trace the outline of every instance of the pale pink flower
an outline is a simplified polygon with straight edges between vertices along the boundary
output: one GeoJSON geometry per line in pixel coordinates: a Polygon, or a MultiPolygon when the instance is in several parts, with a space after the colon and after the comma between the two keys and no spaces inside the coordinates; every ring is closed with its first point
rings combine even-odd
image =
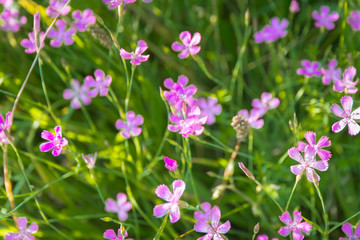
{"type": "Polygon", "coordinates": [[[54,39],[50,41],[50,46],[57,48],[61,47],[62,45],[63,44],[67,46],[72,45],[74,42],[73,36],[76,34],[76,29],[73,27],[69,27],[71,28],[67,29],[67,25],[65,21],[66,20],[61,19],[57,20],[55,24],[57,28],[57,30],[56,31],[53,27],[49,32],[48,37],[54,39]]]}
{"type": "Polygon", "coordinates": [[[147,61],[150,55],[141,55],[147,50],[148,46],[147,43],[143,40],[139,40],[136,47],[135,51],[134,51],[130,53],[125,50],[122,47],[120,50],[120,56],[124,58],[125,59],[131,60],[130,63],[134,65],[139,65],[143,62],[147,61]]]}
{"type": "Polygon", "coordinates": [[[260,99],[253,99],[252,102],[252,106],[255,110],[256,109],[261,112],[260,118],[261,117],[267,112],[267,111],[278,107],[280,103],[280,100],[277,98],[272,96],[272,94],[268,92],[263,92],[260,99]]]}
{"type": "Polygon", "coordinates": [[[296,13],[300,11],[300,6],[298,2],[296,0],[292,0],[290,4],[289,9],[291,13],[296,13]]]}
{"type": "Polygon", "coordinates": [[[345,222],[342,227],[342,231],[346,234],[347,238],[340,237],[339,240],[359,240],[360,238],[360,224],[357,224],[353,232],[352,227],[352,226],[349,222],[345,222]]]}
{"type": "Polygon", "coordinates": [[[35,237],[31,235],[34,234],[38,231],[38,225],[36,222],[32,222],[27,228],[28,221],[26,217],[18,217],[16,221],[19,228],[19,232],[15,233],[10,233],[12,232],[7,233],[4,237],[4,240],[23,240],[21,239],[29,240],[33,240],[36,238],[35,237]]]}
{"type": "Polygon", "coordinates": [[[350,135],[357,135],[360,131],[360,127],[358,123],[355,121],[360,120],[360,107],[359,107],[352,112],[351,112],[353,105],[353,100],[351,96],[343,96],[340,101],[343,108],[342,108],[337,104],[332,104],[330,108],[330,111],[335,115],[343,119],[337,122],[332,125],[332,131],[336,133],[337,133],[344,129],[347,124],[348,126],[348,131],[350,135]]]}
{"type": "Polygon", "coordinates": [[[165,168],[166,168],[170,171],[176,171],[177,167],[177,161],[173,159],[171,159],[166,156],[164,156],[165,168]]]}
{"type": "Polygon", "coordinates": [[[173,51],[180,52],[177,56],[181,59],[186,59],[190,54],[194,55],[198,54],[201,49],[201,47],[196,45],[200,44],[201,38],[201,34],[197,32],[192,37],[190,32],[188,31],[184,31],[180,33],[179,37],[182,43],[177,42],[177,41],[172,44],[171,47],[173,51]]]}
{"type": "Polygon", "coordinates": [[[74,20],[73,24],[74,24],[79,32],[85,32],[90,25],[94,25],[96,21],[96,17],[94,15],[93,11],[90,9],[86,9],[82,12],[79,10],[74,11],[72,14],[72,16],[74,20]]]}
{"type": "Polygon", "coordinates": [[[120,132],[120,134],[123,138],[127,139],[131,137],[132,136],[138,136],[141,134],[142,130],[139,126],[143,124],[144,120],[141,114],[136,115],[133,111],[128,111],[126,114],[126,121],[119,119],[116,121],[115,126],[120,132]]]}
{"type": "Polygon", "coordinates": [[[110,85],[112,81],[112,77],[109,75],[105,75],[104,71],[100,70],[102,69],[96,69],[94,73],[95,79],[91,76],[86,76],[84,80],[85,84],[89,89],[88,95],[91,97],[95,97],[99,94],[102,98],[108,94],[110,85]]]}
{"type": "Polygon", "coordinates": [[[281,227],[279,231],[278,232],[281,236],[286,237],[292,232],[292,234],[293,240],[300,240],[304,239],[304,234],[309,235],[312,228],[310,224],[306,222],[302,222],[303,217],[302,219],[301,212],[299,211],[294,211],[293,214],[293,220],[292,220],[290,215],[288,211],[279,216],[280,221],[287,225],[285,227],[281,227]]]}
{"type": "Polygon", "coordinates": [[[315,21],[315,26],[319,28],[321,27],[325,27],[326,29],[331,30],[335,28],[335,24],[332,22],[336,22],[338,20],[339,16],[339,14],[335,11],[331,13],[330,14],[330,10],[328,6],[322,6],[320,9],[320,14],[318,11],[314,11],[312,12],[312,16],[315,21]]]}
{"type": "Polygon", "coordinates": [[[357,84],[359,80],[358,77],[354,82],[353,80],[356,74],[356,68],[352,66],[351,66],[346,69],[345,70],[343,74],[343,78],[342,80],[338,79],[337,82],[336,80],[333,86],[333,90],[337,92],[345,92],[345,94],[355,94],[358,90],[359,89],[355,87],[357,84]]]}
{"type": "Polygon", "coordinates": [[[254,38],[256,43],[266,42],[267,43],[273,42],[281,38],[284,38],[287,34],[287,28],[289,23],[287,19],[285,18],[281,20],[277,17],[274,17],[270,19],[270,25],[267,25],[262,29],[254,34],[254,38]]]}
{"type": "Polygon", "coordinates": [[[2,12],[0,14],[0,29],[4,31],[13,32],[18,32],[22,26],[23,25],[27,22],[27,18],[24,16],[20,16],[20,12],[18,10],[9,8],[11,9],[6,9],[2,12]]]}
{"type": "MultiPolygon", "coordinates": [[[[257,240],[269,240],[269,237],[267,235],[263,234],[264,235],[259,235],[257,238],[257,240]]],[[[272,240],[280,240],[277,238],[272,238],[272,240]]]]}
{"type": "Polygon", "coordinates": [[[263,127],[264,123],[264,120],[262,119],[258,119],[261,117],[262,113],[262,112],[256,109],[251,109],[249,114],[248,110],[244,109],[242,109],[236,114],[239,115],[240,115],[244,117],[248,123],[249,126],[255,129],[259,129],[263,127]]]}
{"type": "Polygon", "coordinates": [[[93,155],[91,154],[86,155],[82,154],[82,157],[85,162],[86,163],[88,168],[91,169],[93,169],[95,165],[97,158],[97,153],[96,151],[93,155]]]}
{"type": "Polygon", "coordinates": [[[12,4],[13,4],[13,0],[0,0],[0,4],[2,4],[3,5],[5,9],[11,8],[12,4]]]}
{"type": "Polygon", "coordinates": [[[297,74],[300,75],[304,76],[308,78],[309,78],[321,75],[319,70],[320,64],[316,61],[312,62],[306,59],[301,61],[302,69],[301,67],[297,69],[297,74]]]}
{"type": "Polygon", "coordinates": [[[41,138],[42,138],[50,142],[47,142],[40,144],[40,151],[43,152],[47,152],[52,150],[52,155],[55,156],[59,156],[63,150],[64,145],[65,146],[69,144],[66,138],[62,136],[62,131],[60,126],[57,126],[53,129],[55,129],[55,135],[50,132],[45,130],[41,133],[41,138]]]}
{"type": "Polygon", "coordinates": [[[215,123],[215,116],[220,114],[222,112],[222,108],[220,104],[218,104],[218,99],[214,97],[208,97],[207,99],[203,98],[199,98],[198,101],[198,106],[201,108],[202,116],[206,116],[207,114],[208,118],[206,124],[209,125],[211,125],[215,123]]]}
{"type": "Polygon", "coordinates": [[[359,31],[360,29],[360,16],[359,11],[355,11],[355,10],[350,13],[350,17],[347,17],[347,21],[350,25],[353,31],[359,31]]]}
{"type": "Polygon", "coordinates": [[[65,89],[63,93],[63,98],[67,100],[71,99],[71,103],[70,104],[73,108],[78,109],[80,109],[82,104],[87,105],[91,104],[91,97],[87,95],[89,90],[87,85],[86,87],[86,84],[80,85],[80,83],[77,79],[73,79],[70,83],[71,88],[69,89],[65,89]]]}
{"type": "Polygon", "coordinates": [[[68,14],[71,8],[68,4],[66,7],[64,7],[67,1],[68,0],[51,0],[49,1],[49,5],[46,9],[46,13],[49,17],[54,18],[56,18],[60,11],[60,15],[62,15],[64,16],[68,14]]]}
{"type": "Polygon", "coordinates": [[[9,144],[9,141],[6,135],[5,136],[5,132],[0,132],[0,143],[5,145],[9,144]]]}
{"type": "Polygon", "coordinates": [[[118,230],[118,235],[116,235],[115,231],[113,229],[109,229],[104,232],[103,236],[105,239],[112,240],[134,240],[131,238],[127,238],[128,234],[126,230],[124,228],[124,232],[122,234],[122,227],[123,229],[122,223],[120,227],[118,230]]]}
{"type": "Polygon", "coordinates": [[[331,152],[329,150],[321,149],[323,148],[331,146],[331,142],[327,136],[322,136],[319,140],[317,144],[316,141],[316,133],[314,132],[309,131],[305,133],[305,139],[306,139],[308,143],[303,142],[299,141],[296,148],[299,151],[304,151],[306,146],[310,146],[309,145],[315,149],[317,155],[324,161],[329,161],[332,156],[331,152]]]}
{"type": "Polygon", "coordinates": [[[322,68],[320,69],[320,73],[323,75],[322,80],[323,84],[328,85],[332,82],[336,83],[340,78],[341,70],[340,68],[336,68],[338,63],[336,59],[332,59],[329,61],[328,68],[329,69],[322,68]]]}
{"type": "Polygon", "coordinates": [[[126,221],[128,217],[128,213],[132,208],[132,203],[127,201],[127,197],[125,193],[118,193],[117,196],[117,200],[115,201],[114,199],[110,198],[106,199],[105,204],[105,211],[108,212],[117,213],[118,215],[118,219],[121,221],[126,221]]]}
{"type": "Polygon", "coordinates": [[[199,210],[195,211],[194,214],[194,219],[197,221],[202,221],[207,223],[211,222],[211,216],[212,210],[215,206],[212,209],[211,205],[211,204],[207,202],[204,202],[200,204],[201,211],[199,210]]]}
{"type": "Polygon", "coordinates": [[[34,32],[30,32],[28,35],[28,39],[23,39],[20,43],[20,44],[24,49],[25,47],[25,53],[29,54],[37,51],[37,48],[42,49],[43,48],[45,44],[44,39],[45,41],[44,35],[45,37],[45,32],[42,31],[40,34],[40,41],[37,37],[37,42],[35,42],[35,37],[34,32]],[[40,47],[41,48],[37,47],[39,46],[39,42],[40,42],[42,43],[40,47]]]}

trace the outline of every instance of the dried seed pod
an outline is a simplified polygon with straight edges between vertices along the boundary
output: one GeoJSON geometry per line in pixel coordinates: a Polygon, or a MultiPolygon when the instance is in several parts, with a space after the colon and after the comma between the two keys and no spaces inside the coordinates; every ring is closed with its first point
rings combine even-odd
{"type": "Polygon", "coordinates": [[[94,26],[90,26],[90,32],[93,37],[99,40],[101,44],[108,48],[111,48],[113,44],[111,37],[109,35],[104,29],[97,25],[92,25],[94,26]]]}
{"type": "Polygon", "coordinates": [[[244,116],[240,115],[237,115],[233,117],[231,125],[234,129],[236,132],[236,137],[238,141],[244,141],[249,132],[249,125],[247,120],[244,116]]]}

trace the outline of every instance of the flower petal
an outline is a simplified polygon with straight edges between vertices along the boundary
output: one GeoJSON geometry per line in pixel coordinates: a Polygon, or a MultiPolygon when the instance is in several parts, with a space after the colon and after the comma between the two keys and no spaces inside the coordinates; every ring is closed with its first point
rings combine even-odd
{"type": "MultiPolygon", "coordinates": [[[[288,225],[290,224],[292,220],[290,215],[288,211],[286,212],[285,212],[280,216],[279,217],[280,221],[287,225],[288,225]]],[[[280,232],[279,234],[281,235],[280,232]]]]}
{"type": "Polygon", "coordinates": [[[173,196],[171,192],[167,186],[163,184],[164,185],[160,185],[156,188],[155,193],[158,197],[166,201],[171,201],[173,196]]]}
{"type": "Polygon", "coordinates": [[[175,180],[172,185],[173,187],[173,196],[175,200],[179,200],[183,193],[186,187],[186,185],[184,181],[180,180],[175,180]]]}
{"type": "Polygon", "coordinates": [[[171,206],[170,212],[169,217],[170,215],[170,222],[173,223],[177,222],[180,218],[180,210],[178,205],[175,204],[171,206]]]}
{"type": "Polygon", "coordinates": [[[218,230],[218,233],[225,234],[230,230],[231,226],[229,219],[228,221],[227,221],[223,224],[220,225],[217,230],[218,230]]]}
{"type": "Polygon", "coordinates": [[[171,207],[171,203],[163,203],[165,204],[157,205],[155,206],[153,210],[153,216],[156,216],[154,217],[158,218],[162,217],[168,213],[171,207]]]}

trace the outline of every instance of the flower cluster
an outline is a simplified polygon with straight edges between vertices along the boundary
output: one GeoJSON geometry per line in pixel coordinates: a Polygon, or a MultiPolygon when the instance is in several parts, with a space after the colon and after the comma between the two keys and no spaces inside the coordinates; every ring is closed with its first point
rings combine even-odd
{"type": "Polygon", "coordinates": [[[310,231],[311,231],[312,227],[309,223],[305,222],[302,222],[302,218],[301,213],[300,211],[294,211],[293,214],[293,220],[291,217],[288,211],[279,216],[280,221],[284,223],[286,226],[280,228],[278,232],[281,236],[286,237],[292,232],[292,239],[295,240],[300,240],[304,239],[304,234],[309,235],[310,231]]]}
{"type": "Polygon", "coordinates": [[[255,42],[258,43],[264,42],[269,43],[276,41],[281,38],[284,38],[287,34],[287,28],[289,24],[289,21],[285,18],[281,20],[278,17],[274,17],[270,19],[270,25],[267,25],[263,27],[260,31],[255,33],[254,36],[255,42]]]}

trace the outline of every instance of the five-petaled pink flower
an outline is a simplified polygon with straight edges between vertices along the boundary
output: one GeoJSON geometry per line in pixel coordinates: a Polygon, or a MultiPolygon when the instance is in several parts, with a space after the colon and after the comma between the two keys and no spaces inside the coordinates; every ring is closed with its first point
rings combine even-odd
{"type": "Polygon", "coordinates": [[[218,206],[214,206],[211,210],[210,215],[210,220],[209,222],[201,221],[197,221],[194,226],[194,231],[207,234],[202,237],[198,238],[198,240],[212,240],[210,239],[219,240],[224,240],[223,236],[222,235],[227,233],[230,229],[231,225],[229,220],[222,224],[221,224],[220,220],[221,216],[220,208],[218,206]]]}
{"type": "Polygon", "coordinates": [[[206,124],[209,125],[211,125],[215,123],[215,116],[220,114],[222,112],[222,108],[220,104],[218,104],[218,99],[214,97],[208,97],[207,99],[203,98],[199,98],[198,101],[198,106],[201,108],[202,116],[206,116],[207,114],[208,118],[206,124]]]}
{"type": "Polygon", "coordinates": [[[28,221],[26,217],[18,217],[16,221],[19,228],[19,232],[15,233],[10,233],[12,232],[7,233],[4,237],[5,240],[23,240],[21,239],[30,240],[34,240],[35,238],[34,236],[30,236],[38,231],[38,225],[36,222],[32,222],[27,228],[28,221]]]}
{"type": "Polygon", "coordinates": [[[82,13],[80,10],[73,11],[72,16],[74,20],[73,24],[74,24],[79,32],[85,32],[90,25],[94,25],[96,21],[96,17],[94,16],[93,11],[89,9],[85,9],[82,13]]]}
{"type": "Polygon", "coordinates": [[[191,53],[191,55],[196,55],[201,50],[201,46],[195,46],[200,43],[201,39],[201,34],[197,32],[192,37],[190,32],[188,31],[184,31],[180,33],[179,37],[182,42],[183,43],[175,42],[171,45],[172,50],[179,52],[178,56],[180,59],[184,59],[188,57],[191,53]]]}
{"type": "Polygon", "coordinates": [[[353,105],[353,100],[351,96],[343,96],[340,101],[343,108],[343,109],[337,104],[332,104],[330,107],[331,112],[342,119],[332,125],[332,131],[336,133],[337,133],[344,129],[347,124],[348,126],[348,131],[350,135],[357,135],[360,131],[360,127],[356,120],[360,120],[360,107],[359,107],[352,112],[351,112],[353,105]]]}
{"type": "Polygon", "coordinates": [[[27,18],[25,16],[21,16],[20,18],[20,13],[18,10],[10,8],[11,9],[5,9],[0,15],[0,29],[4,31],[12,32],[16,32],[20,30],[21,26],[25,24],[27,22],[27,18]]]}
{"type": "Polygon", "coordinates": [[[134,2],[137,0],[103,0],[105,4],[107,4],[109,9],[113,9],[123,4],[129,4],[134,2]]]}
{"type": "Polygon", "coordinates": [[[49,5],[46,9],[46,13],[49,17],[54,18],[56,18],[59,13],[59,12],[61,13],[59,14],[64,16],[68,14],[71,8],[69,5],[65,6],[67,0],[51,0],[49,1],[49,5]]]}
{"type": "Polygon", "coordinates": [[[359,89],[355,87],[357,84],[359,80],[358,77],[354,82],[353,80],[356,74],[356,68],[352,66],[351,66],[346,69],[345,70],[342,76],[342,80],[338,79],[337,82],[336,80],[333,86],[333,90],[337,92],[345,92],[345,94],[355,94],[358,90],[359,89]]]}
{"type": "Polygon", "coordinates": [[[141,134],[142,130],[139,126],[143,124],[144,120],[141,114],[136,115],[133,111],[128,111],[126,114],[126,121],[119,119],[116,121],[115,126],[120,132],[120,134],[123,138],[127,139],[131,137],[132,136],[138,136],[141,134]]]}
{"type": "Polygon", "coordinates": [[[100,70],[102,69],[96,69],[94,73],[95,79],[91,76],[86,76],[84,80],[85,84],[89,89],[88,96],[92,97],[96,97],[98,94],[102,97],[107,95],[109,91],[109,87],[112,81],[112,77],[109,75],[105,75],[104,71],[100,70]]]}
{"type": "Polygon", "coordinates": [[[347,17],[347,21],[350,25],[352,29],[352,30],[357,31],[359,31],[360,29],[360,16],[359,11],[358,11],[355,10],[350,13],[350,17],[347,17]]]}
{"type": "Polygon", "coordinates": [[[292,232],[292,234],[293,240],[300,240],[304,239],[304,234],[309,235],[310,232],[312,228],[311,224],[310,224],[306,222],[302,222],[303,217],[302,219],[301,212],[299,211],[294,211],[293,214],[293,220],[292,220],[290,215],[288,211],[279,216],[280,221],[287,225],[287,226],[283,227],[282,226],[278,232],[281,236],[286,237],[292,232]]]}
{"type": "Polygon", "coordinates": [[[249,115],[249,111],[245,109],[241,109],[237,114],[238,115],[240,115],[244,117],[248,123],[249,126],[255,129],[259,129],[263,127],[264,124],[264,120],[262,119],[258,119],[261,117],[262,113],[262,112],[256,109],[251,109],[249,115]]]}
{"type": "Polygon", "coordinates": [[[166,156],[164,156],[165,168],[166,168],[170,171],[176,171],[177,167],[177,161],[173,159],[171,159],[166,156]]]}
{"type": "Polygon", "coordinates": [[[347,238],[340,237],[339,240],[359,240],[360,238],[360,223],[356,226],[354,231],[352,230],[352,226],[349,222],[345,222],[342,227],[342,231],[346,234],[347,238]]]}
{"type": "Polygon", "coordinates": [[[55,134],[54,136],[51,132],[44,130],[41,134],[41,138],[50,141],[40,144],[40,151],[43,152],[47,152],[52,150],[53,157],[54,156],[59,156],[61,153],[63,149],[63,147],[67,145],[68,143],[67,139],[64,137],[62,137],[62,131],[61,126],[57,126],[53,129],[55,129],[55,134]]]}
{"type": "Polygon", "coordinates": [[[23,39],[20,44],[24,49],[25,47],[25,53],[29,54],[32,53],[36,52],[40,42],[41,43],[42,43],[39,49],[41,49],[43,48],[45,44],[44,40],[45,32],[42,31],[40,34],[40,39],[36,38],[37,42],[35,42],[35,36],[34,32],[30,32],[28,35],[28,39],[23,39]]]}
{"type": "MultiPolygon", "coordinates": [[[[257,238],[257,240],[269,240],[269,237],[267,235],[263,234],[264,235],[259,235],[257,238]]],[[[277,238],[272,238],[272,240],[280,240],[277,238]]]]}
{"type": "Polygon", "coordinates": [[[57,22],[55,24],[57,28],[57,32],[53,27],[50,31],[48,35],[48,37],[54,39],[50,41],[50,44],[51,46],[56,48],[61,47],[62,43],[63,43],[67,46],[72,45],[74,42],[73,36],[76,34],[76,29],[73,27],[69,27],[71,28],[67,29],[67,25],[65,21],[66,20],[61,19],[59,20],[57,20],[57,22]]]}
{"type": "Polygon", "coordinates": [[[167,186],[163,184],[158,186],[155,191],[155,194],[160,198],[168,202],[160,205],[156,205],[153,209],[153,215],[157,218],[163,217],[165,215],[169,212],[170,222],[173,223],[177,222],[180,218],[180,215],[179,200],[183,193],[186,187],[186,185],[184,181],[180,180],[176,180],[172,182],[173,192],[172,194],[171,192],[167,186]]]}
{"type": "Polygon", "coordinates": [[[332,82],[336,83],[340,78],[341,70],[340,68],[336,68],[338,63],[336,59],[332,59],[329,61],[328,68],[329,69],[322,68],[320,69],[320,73],[323,75],[322,80],[323,84],[328,85],[332,82]]]}
{"type": "Polygon", "coordinates": [[[301,61],[302,69],[301,67],[297,69],[297,74],[300,75],[304,76],[308,78],[320,75],[320,73],[319,69],[320,65],[319,62],[316,61],[312,62],[306,59],[301,61]]]}
{"type": "Polygon", "coordinates": [[[316,161],[316,150],[311,146],[306,146],[304,150],[304,158],[301,154],[297,148],[292,148],[288,150],[288,153],[290,157],[291,158],[301,164],[291,166],[291,172],[296,175],[300,175],[301,176],[305,171],[307,179],[311,182],[315,182],[313,181],[319,182],[320,180],[320,176],[316,173],[314,169],[321,171],[326,171],[328,168],[328,161],[316,161]]]}
{"type": "Polygon", "coordinates": [[[281,38],[284,38],[287,34],[287,28],[289,23],[287,19],[285,18],[281,20],[277,17],[274,17],[270,19],[270,25],[267,25],[263,27],[260,31],[255,33],[254,36],[255,42],[258,43],[264,42],[268,43],[273,42],[281,38]]]}
{"type": "Polygon", "coordinates": [[[329,150],[321,149],[323,148],[331,146],[331,142],[327,136],[322,136],[319,140],[317,144],[316,141],[316,133],[311,131],[307,131],[304,136],[308,143],[307,143],[300,141],[298,143],[296,148],[299,152],[300,151],[304,152],[305,148],[305,147],[309,145],[315,149],[317,155],[324,161],[329,161],[332,156],[331,152],[329,150]]]}
{"type": "Polygon", "coordinates": [[[122,193],[118,193],[117,196],[117,200],[115,201],[114,199],[110,198],[106,199],[105,204],[105,211],[108,212],[117,213],[120,221],[124,221],[127,220],[128,216],[128,212],[132,209],[132,206],[131,202],[127,202],[127,198],[126,194],[122,193]]]}
{"type": "Polygon", "coordinates": [[[292,0],[290,4],[289,9],[291,13],[296,13],[300,11],[300,6],[298,2],[296,0],[292,0]]]}
{"type": "Polygon", "coordinates": [[[0,116],[0,133],[4,131],[5,130],[10,128],[12,124],[11,117],[12,116],[11,112],[8,112],[6,115],[5,120],[2,115],[1,113],[0,116]]]}
{"type": "Polygon", "coordinates": [[[72,99],[70,104],[73,108],[77,109],[81,108],[81,104],[88,105],[91,103],[91,98],[88,94],[89,88],[85,85],[87,84],[80,85],[80,83],[77,79],[73,79],[70,83],[71,89],[65,89],[63,93],[63,98],[67,100],[72,99]]]}
{"type": "Polygon", "coordinates": [[[320,14],[318,11],[314,11],[312,12],[312,16],[315,21],[315,26],[319,28],[321,27],[325,27],[326,29],[331,30],[335,28],[335,24],[332,22],[336,22],[338,20],[339,16],[339,14],[335,11],[331,13],[330,14],[330,10],[328,6],[322,6],[320,9],[320,14]]]}
{"type": "Polygon", "coordinates": [[[134,65],[139,65],[143,62],[147,61],[150,55],[140,55],[143,53],[147,50],[148,46],[146,42],[143,40],[139,40],[136,47],[135,51],[134,51],[130,53],[125,50],[122,47],[120,50],[120,56],[124,58],[125,59],[131,60],[130,63],[134,65]]]}
{"type": "Polygon", "coordinates": [[[88,168],[91,169],[93,169],[95,165],[97,158],[97,153],[96,151],[93,155],[91,154],[86,155],[82,154],[82,157],[85,162],[86,163],[88,168]]]}
{"type": "Polygon", "coordinates": [[[210,203],[206,202],[204,202],[200,204],[201,211],[199,210],[195,211],[194,214],[194,219],[197,221],[202,221],[207,223],[211,222],[211,216],[212,210],[213,210],[215,206],[212,208],[210,203]]]}
{"type": "Polygon", "coordinates": [[[113,229],[109,229],[104,232],[103,236],[105,239],[112,240],[134,240],[131,238],[127,238],[128,234],[125,228],[122,234],[122,227],[123,229],[122,223],[120,227],[118,230],[118,235],[116,235],[115,231],[113,229]]]}
{"type": "Polygon", "coordinates": [[[267,112],[267,111],[278,107],[280,103],[280,100],[277,98],[272,96],[272,94],[268,92],[263,92],[260,99],[253,99],[252,102],[252,106],[255,110],[256,109],[261,112],[260,118],[261,117],[267,112]]]}

